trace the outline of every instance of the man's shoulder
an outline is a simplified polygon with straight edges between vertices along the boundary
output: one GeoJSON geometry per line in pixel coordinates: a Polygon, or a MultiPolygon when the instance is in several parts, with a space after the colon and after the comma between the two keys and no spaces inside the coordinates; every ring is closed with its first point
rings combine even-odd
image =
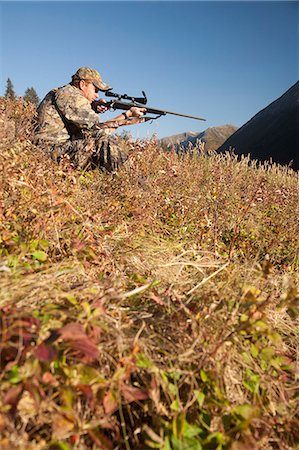
{"type": "Polygon", "coordinates": [[[72,85],[68,84],[68,85],[58,88],[55,93],[55,98],[58,103],[70,103],[83,106],[90,106],[89,102],[78,88],[72,85]]]}
{"type": "Polygon", "coordinates": [[[67,96],[81,96],[79,89],[69,84],[55,89],[53,91],[56,97],[67,96]]]}

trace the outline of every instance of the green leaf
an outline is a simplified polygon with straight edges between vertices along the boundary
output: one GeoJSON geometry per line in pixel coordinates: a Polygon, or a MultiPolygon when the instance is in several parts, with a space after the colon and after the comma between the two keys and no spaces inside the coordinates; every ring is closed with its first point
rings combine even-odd
{"type": "Polygon", "coordinates": [[[253,325],[256,330],[256,331],[261,332],[267,331],[268,330],[268,326],[267,323],[261,320],[258,320],[258,321],[253,324],[255,325],[253,325]]]}
{"type": "Polygon", "coordinates": [[[47,449],[48,450],[72,450],[66,442],[59,441],[61,442],[56,441],[58,442],[54,442],[50,443],[47,449]]]}
{"type": "Polygon", "coordinates": [[[171,448],[174,450],[187,450],[183,447],[181,439],[177,438],[175,435],[171,435],[171,448]]]}
{"type": "Polygon", "coordinates": [[[7,263],[8,267],[15,269],[19,262],[19,260],[17,256],[10,255],[8,258],[8,262],[7,263]]]}
{"type": "Polygon", "coordinates": [[[39,242],[38,240],[34,239],[35,240],[31,240],[29,246],[30,251],[32,252],[36,250],[38,246],[39,242]]]}
{"type": "Polygon", "coordinates": [[[272,358],[275,352],[273,348],[269,347],[264,347],[260,353],[260,357],[263,361],[267,362],[271,361],[272,358]]]}
{"type": "MultiPolygon", "coordinates": [[[[160,449],[161,449],[161,445],[160,443],[156,443],[152,441],[150,441],[147,439],[146,438],[145,443],[149,448],[160,449]]],[[[171,447],[170,450],[172,450],[171,447]]],[[[164,447],[163,448],[164,450],[164,447]]]]}
{"type": "Polygon", "coordinates": [[[246,314],[242,314],[240,318],[241,323],[242,322],[244,322],[248,321],[249,316],[246,314]]]}
{"type": "Polygon", "coordinates": [[[47,253],[43,252],[45,251],[39,250],[37,251],[36,251],[31,254],[32,258],[39,261],[40,262],[44,262],[46,261],[48,257],[47,253]]]}
{"type": "Polygon", "coordinates": [[[200,377],[201,379],[204,383],[208,381],[208,377],[206,373],[203,369],[200,369],[200,377]]]}
{"type": "Polygon", "coordinates": [[[171,445],[172,443],[171,449],[174,450],[202,450],[202,447],[199,441],[195,438],[179,438],[173,435],[171,437],[171,445]]]}
{"type": "Polygon", "coordinates": [[[142,368],[151,368],[155,367],[153,363],[142,353],[138,353],[140,354],[137,354],[136,363],[137,367],[142,368]]]}
{"type": "Polygon", "coordinates": [[[251,344],[250,351],[252,356],[255,358],[258,356],[259,352],[258,348],[253,344],[251,344]]]}
{"type": "Polygon", "coordinates": [[[202,450],[202,446],[198,439],[194,438],[195,437],[189,438],[187,438],[187,437],[183,439],[183,447],[181,447],[185,450],[202,450]]]}
{"type": "Polygon", "coordinates": [[[19,374],[19,367],[16,365],[14,365],[11,369],[11,370],[7,372],[7,377],[8,379],[11,384],[17,384],[21,382],[21,378],[19,374]]]}
{"type": "Polygon", "coordinates": [[[206,440],[207,444],[208,443],[212,441],[216,441],[219,444],[223,445],[226,444],[227,440],[227,438],[220,432],[213,432],[215,433],[211,433],[206,440]]]}
{"type": "Polygon", "coordinates": [[[92,385],[96,383],[103,384],[107,383],[101,372],[91,366],[86,365],[82,364],[72,366],[73,370],[74,368],[72,375],[71,373],[71,377],[80,383],[90,385],[92,385]]]}
{"type": "Polygon", "coordinates": [[[207,427],[205,426],[210,427],[211,421],[211,417],[209,413],[205,410],[204,410],[200,412],[199,416],[201,424],[206,428],[207,427]]]}
{"type": "Polygon", "coordinates": [[[260,376],[249,370],[247,370],[246,374],[246,378],[243,382],[243,385],[251,392],[257,394],[259,391],[260,376]]]}
{"type": "Polygon", "coordinates": [[[64,293],[64,298],[66,298],[72,305],[77,306],[78,306],[78,302],[75,296],[71,294],[66,293],[65,295],[64,293]]]}
{"type": "Polygon", "coordinates": [[[168,386],[169,391],[173,396],[177,396],[178,394],[178,389],[176,385],[172,383],[168,382],[167,388],[168,386]]]}
{"type": "Polygon", "coordinates": [[[282,343],[282,338],[280,334],[276,332],[270,332],[268,335],[268,337],[274,345],[281,345],[282,343]]]}
{"type": "Polygon", "coordinates": [[[172,450],[169,439],[170,438],[166,437],[162,448],[161,450],[172,450]]]}
{"type": "Polygon", "coordinates": [[[182,373],[178,371],[173,371],[168,373],[168,377],[174,380],[175,381],[179,381],[180,377],[181,379],[182,373]]]}
{"type": "Polygon", "coordinates": [[[179,412],[179,403],[177,399],[176,399],[171,403],[170,407],[172,410],[177,412],[178,410],[179,412]]]}
{"type": "Polygon", "coordinates": [[[246,352],[242,352],[242,356],[244,361],[249,364],[251,363],[250,357],[248,353],[246,352]]]}
{"type": "Polygon", "coordinates": [[[178,438],[182,436],[185,420],[185,416],[183,412],[181,412],[173,421],[173,425],[172,429],[173,431],[173,435],[178,438]]]}
{"type": "Polygon", "coordinates": [[[49,248],[50,244],[48,240],[41,239],[40,241],[39,239],[39,246],[44,249],[45,249],[49,248]]]}
{"type": "Polygon", "coordinates": [[[185,420],[183,428],[183,436],[187,438],[192,438],[199,435],[203,430],[199,426],[190,424],[185,420]]]}
{"type": "Polygon", "coordinates": [[[258,415],[258,409],[255,407],[249,404],[242,404],[244,405],[240,405],[234,408],[234,412],[246,420],[250,420],[258,415]]]}
{"type": "Polygon", "coordinates": [[[195,389],[194,393],[197,401],[200,408],[202,408],[204,402],[205,396],[205,394],[203,392],[196,390],[195,389]]]}
{"type": "Polygon", "coordinates": [[[65,387],[61,389],[61,393],[60,394],[62,402],[67,409],[72,410],[73,406],[74,398],[75,400],[75,395],[73,391],[70,387],[65,387]]]}
{"type": "Polygon", "coordinates": [[[82,302],[82,304],[81,305],[85,312],[88,318],[89,317],[91,316],[91,307],[89,303],[87,302],[82,302]]]}
{"type": "Polygon", "coordinates": [[[229,431],[232,427],[235,421],[233,415],[231,414],[224,414],[222,417],[222,421],[224,428],[225,431],[229,431]]]}

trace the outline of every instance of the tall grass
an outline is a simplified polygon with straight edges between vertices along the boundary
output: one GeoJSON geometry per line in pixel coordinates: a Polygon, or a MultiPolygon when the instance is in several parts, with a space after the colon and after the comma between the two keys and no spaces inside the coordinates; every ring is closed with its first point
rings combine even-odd
{"type": "Polygon", "coordinates": [[[161,151],[154,139],[129,143],[130,162],[116,174],[108,175],[96,170],[89,172],[75,170],[66,162],[58,167],[30,142],[34,109],[20,102],[12,103],[1,99],[1,118],[7,127],[1,143],[0,252],[0,324],[1,330],[0,449],[144,449],[157,448],[166,450],[213,449],[256,450],[298,448],[299,433],[298,398],[298,215],[299,193],[298,174],[287,168],[276,166],[259,166],[245,158],[238,162],[233,155],[218,155],[196,150],[184,157],[161,151]]]}

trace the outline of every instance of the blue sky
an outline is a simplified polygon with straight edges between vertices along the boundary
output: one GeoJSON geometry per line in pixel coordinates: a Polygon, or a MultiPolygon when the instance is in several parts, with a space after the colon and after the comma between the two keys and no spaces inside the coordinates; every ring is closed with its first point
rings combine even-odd
{"type": "Polygon", "coordinates": [[[242,2],[159,1],[141,2],[137,1],[47,2],[6,1],[0,3],[0,94],[4,95],[7,77],[11,79],[17,94],[23,95],[27,87],[33,86],[41,98],[52,88],[69,83],[72,74],[82,65],[97,68],[106,82],[114,87],[114,91],[137,96],[145,89],[149,106],[204,117],[208,120],[201,122],[171,116],[163,117],[151,124],[147,123],[130,129],[134,137],[146,137],[156,133],[161,137],[188,131],[202,131],[208,127],[226,124],[242,125],[260,110],[281,95],[298,80],[299,65],[298,44],[299,2],[242,2]]]}

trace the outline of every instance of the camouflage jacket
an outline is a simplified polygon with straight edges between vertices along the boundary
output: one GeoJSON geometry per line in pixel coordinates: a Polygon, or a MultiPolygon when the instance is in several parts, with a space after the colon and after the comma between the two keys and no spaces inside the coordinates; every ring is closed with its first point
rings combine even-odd
{"type": "Polygon", "coordinates": [[[36,143],[45,142],[59,144],[75,139],[82,139],[84,136],[84,130],[89,130],[99,123],[99,116],[92,110],[90,102],[86,99],[80,90],[76,87],[69,84],[68,85],[54,89],[48,93],[41,103],[38,108],[37,126],[35,132],[35,136],[34,140],[36,143]]]}

